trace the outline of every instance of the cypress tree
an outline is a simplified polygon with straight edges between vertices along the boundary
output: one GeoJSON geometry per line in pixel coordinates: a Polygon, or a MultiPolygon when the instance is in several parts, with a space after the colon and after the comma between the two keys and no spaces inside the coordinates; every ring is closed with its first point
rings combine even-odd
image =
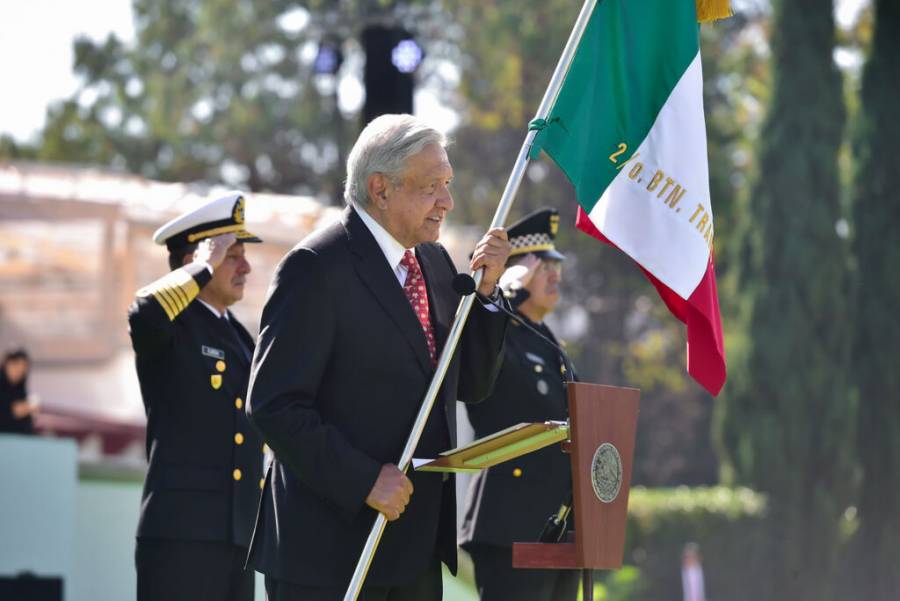
{"type": "Polygon", "coordinates": [[[853,193],[854,251],[858,269],[856,303],[854,308],[855,340],[853,358],[853,377],[859,393],[858,449],[863,475],[858,511],[860,521],[853,573],[860,577],[853,587],[858,597],[875,601],[896,599],[900,586],[900,571],[896,568],[900,553],[900,371],[896,366],[900,351],[900,280],[896,272],[900,261],[900,195],[896,182],[900,169],[900,154],[896,148],[900,136],[900,122],[896,115],[900,102],[900,4],[894,0],[875,0],[875,27],[870,54],[863,72],[862,96],[854,142],[854,157],[857,162],[853,193]]]}
{"type": "Polygon", "coordinates": [[[845,117],[841,77],[833,61],[835,30],[832,0],[781,0],[773,3],[771,96],[757,147],[757,173],[739,229],[740,245],[738,300],[741,310],[739,346],[733,356],[732,382],[719,408],[719,434],[733,478],[769,495],[767,546],[754,560],[763,572],[760,593],[770,599],[828,599],[832,595],[831,577],[837,558],[839,518],[846,506],[851,465],[854,409],[848,398],[849,345],[847,274],[848,244],[835,231],[840,217],[840,186],[837,161],[845,117]]]}

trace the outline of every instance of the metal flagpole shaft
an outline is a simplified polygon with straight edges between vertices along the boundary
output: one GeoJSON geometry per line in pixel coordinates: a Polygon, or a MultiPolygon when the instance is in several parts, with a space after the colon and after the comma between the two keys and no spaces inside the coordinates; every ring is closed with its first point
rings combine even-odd
{"type": "MultiPolygon", "coordinates": [[[[411,462],[413,453],[419,441],[460,338],[464,326],[475,300],[475,294],[470,294],[461,298],[456,315],[433,376],[397,465],[405,473],[411,462]]],[[[578,17],[536,114],[536,119],[545,119],[554,103],[597,0],[586,0],[578,17]]],[[[505,223],[527,166],[529,153],[537,132],[530,129],[521,148],[489,228],[502,227],[505,223]]],[[[344,601],[356,601],[387,523],[385,516],[379,512],[371,529],[344,597],[344,601]]],[[[476,290],[483,278],[483,269],[474,274],[476,290]]]]}

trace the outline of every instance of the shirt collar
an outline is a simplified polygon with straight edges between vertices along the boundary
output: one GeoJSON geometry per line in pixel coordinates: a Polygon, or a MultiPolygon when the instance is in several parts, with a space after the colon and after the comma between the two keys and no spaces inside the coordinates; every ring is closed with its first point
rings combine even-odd
{"type": "Polygon", "coordinates": [[[392,270],[396,271],[401,261],[406,250],[395,238],[364,209],[356,209],[358,214],[373,236],[381,249],[392,270]]]}
{"type": "Polygon", "coordinates": [[[195,299],[206,307],[210,311],[218,318],[225,317],[227,320],[228,318],[227,310],[225,313],[221,313],[214,307],[200,298],[195,299]]]}

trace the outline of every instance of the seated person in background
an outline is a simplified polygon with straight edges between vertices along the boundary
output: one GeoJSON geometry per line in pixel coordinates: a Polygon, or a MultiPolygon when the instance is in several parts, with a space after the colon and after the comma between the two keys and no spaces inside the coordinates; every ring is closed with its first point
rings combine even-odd
{"type": "Polygon", "coordinates": [[[30,364],[28,353],[23,349],[14,349],[5,355],[0,372],[0,433],[33,434],[33,421],[32,416],[38,411],[38,403],[34,400],[29,398],[27,391],[27,381],[30,364]]]}

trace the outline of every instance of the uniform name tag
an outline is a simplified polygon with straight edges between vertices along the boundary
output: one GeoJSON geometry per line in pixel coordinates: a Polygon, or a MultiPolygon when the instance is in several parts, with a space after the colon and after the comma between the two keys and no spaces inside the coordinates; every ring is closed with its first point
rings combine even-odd
{"type": "Polygon", "coordinates": [[[203,345],[201,348],[203,355],[221,360],[225,360],[225,355],[224,351],[214,348],[203,345]]]}
{"type": "Polygon", "coordinates": [[[524,353],[528,359],[535,363],[540,363],[538,364],[544,365],[545,363],[544,359],[541,357],[535,354],[528,352],[524,353]]]}

